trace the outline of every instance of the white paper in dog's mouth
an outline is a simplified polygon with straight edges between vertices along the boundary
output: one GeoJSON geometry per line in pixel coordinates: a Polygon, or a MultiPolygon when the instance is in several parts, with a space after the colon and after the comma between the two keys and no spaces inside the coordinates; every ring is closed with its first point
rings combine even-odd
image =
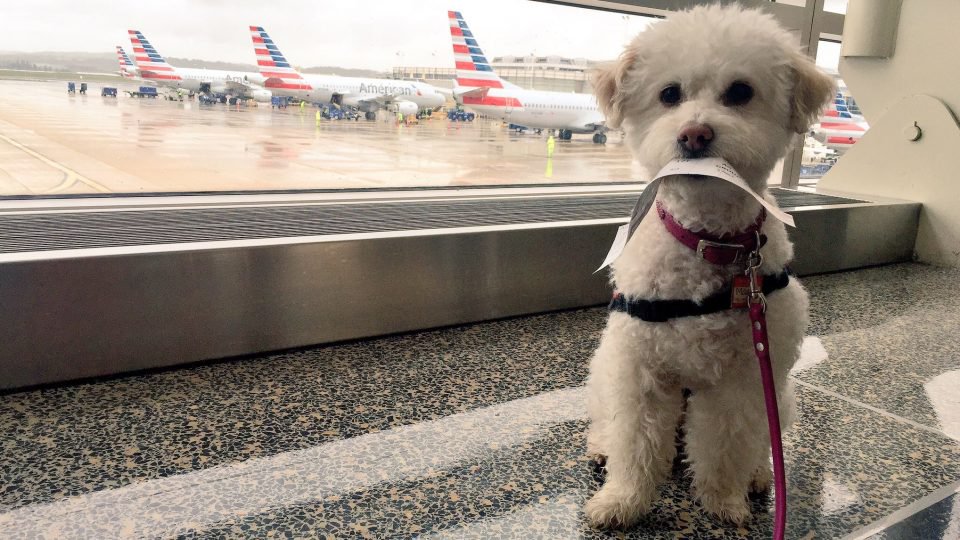
{"type": "Polygon", "coordinates": [[[768,214],[790,226],[795,228],[794,218],[753,191],[732,165],[722,158],[701,158],[699,159],[674,159],[662,168],[645,188],[631,214],[630,222],[620,227],[603,264],[596,270],[599,271],[608,266],[618,258],[625,246],[644,217],[652,206],[661,182],[666,177],[679,175],[702,176],[724,180],[743,190],[752,196],[767,210],[768,214]]]}

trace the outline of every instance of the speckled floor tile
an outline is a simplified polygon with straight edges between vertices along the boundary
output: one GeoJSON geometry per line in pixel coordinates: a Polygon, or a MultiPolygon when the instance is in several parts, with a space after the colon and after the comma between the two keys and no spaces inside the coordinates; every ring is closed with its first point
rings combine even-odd
{"type": "Polygon", "coordinates": [[[960,385],[960,290],[955,286],[960,280],[960,269],[943,269],[913,264],[902,264],[832,275],[807,277],[803,279],[811,294],[811,333],[819,336],[829,356],[826,360],[797,374],[798,379],[829,389],[892,413],[944,431],[960,440],[960,402],[955,391],[960,385]]]}
{"type": "Polygon", "coordinates": [[[7,487],[0,491],[0,511],[207,468],[250,458],[262,457],[420,422],[581,384],[604,322],[604,310],[593,309],[393,337],[95,383],[0,396],[0,475],[7,487]]]}
{"type": "MultiPolygon", "coordinates": [[[[398,483],[384,483],[374,488],[339,494],[326,501],[277,509],[184,535],[211,538],[243,532],[244,527],[294,532],[305,523],[323,522],[333,536],[400,537],[415,533],[444,538],[770,538],[771,532],[770,498],[754,500],[755,521],[745,528],[729,527],[705,515],[688,495],[689,483],[677,477],[660,489],[660,499],[649,516],[629,534],[596,532],[586,525],[580,508],[600,483],[584,459],[586,422],[582,419],[542,426],[536,439],[517,445],[499,446],[481,458],[398,483]]],[[[928,432],[903,428],[895,422],[814,392],[800,390],[800,428],[787,438],[791,513],[788,538],[836,538],[885,515],[960,476],[960,448],[951,441],[928,432]]]]}
{"type": "Polygon", "coordinates": [[[899,522],[895,523],[884,530],[873,535],[869,536],[869,540],[953,540],[960,538],[960,494],[955,493],[951,496],[933,504],[899,522]]]}
{"type": "MultiPolygon", "coordinates": [[[[709,519],[690,499],[688,483],[679,476],[661,488],[660,500],[641,526],[627,534],[595,532],[586,527],[580,508],[600,482],[583,458],[585,426],[582,383],[606,316],[603,308],[538,316],[311,349],[106,381],[0,396],[0,538],[231,537],[407,537],[484,538],[495,537],[764,538],[770,535],[769,497],[754,500],[755,521],[740,530],[709,519]]],[[[912,333],[926,336],[951,327],[924,317],[924,309],[957,310],[949,302],[898,289],[903,281],[924,284],[954,276],[916,264],[805,279],[814,297],[814,330],[820,335],[827,359],[807,367],[798,378],[840,394],[838,398],[808,386],[798,387],[800,420],[786,440],[790,491],[790,538],[835,538],[867,525],[960,478],[960,444],[940,433],[942,415],[922,416],[886,400],[881,386],[923,405],[923,384],[900,381],[902,371],[920,379],[950,373],[946,359],[922,359],[917,367],[896,366],[903,343],[894,336],[910,320],[912,333]],[[856,334],[890,323],[888,341],[871,348],[873,337],[856,334]],[[866,366],[877,366],[891,380],[870,380],[866,366]],[[885,408],[925,425],[910,424],[880,410],[885,408]],[[854,395],[878,409],[863,407],[844,399],[854,395]],[[894,305],[897,294],[911,300],[894,305]]]]}
{"type": "MultiPolygon", "coordinates": [[[[429,421],[192,473],[151,480],[0,514],[0,534],[3,538],[56,537],[114,538],[123,536],[217,538],[264,534],[268,531],[300,537],[323,533],[336,537],[400,537],[426,533],[450,538],[608,537],[586,527],[579,508],[600,483],[584,457],[583,389],[574,387],[429,421]]],[[[833,538],[877,520],[946,483],[960,479],[960,447],[947,438],[913,428],[817,392],[800,389],[799,428],[786,439],[791,508],[790,538],[833,538]]],[[[755,521],[745,529],[726,526],[704,515],[688,496],[689,483],[678,477],[660,489],[660,502],[629,538],[761,538],[770,536],[769,498],[754,501],[755,521]]]]}

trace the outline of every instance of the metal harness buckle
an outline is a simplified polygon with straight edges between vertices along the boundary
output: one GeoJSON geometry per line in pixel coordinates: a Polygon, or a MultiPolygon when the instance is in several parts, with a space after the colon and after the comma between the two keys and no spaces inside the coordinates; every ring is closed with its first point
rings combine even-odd
{"type": "Polygon", "coordinates": [[[744,256],[745,246],[741,244],[729,244],[711,241],[710,240],[700,239],[697,245],[696,253],[700,258],[705,258],[704,252],[706,248],[725,249],[736,249],[736,254],[732,262],[733,263],[741,262],[744,256]]]}
{"type": "Polygon", "coordinates": [[[758,271],[763,262],[763,257],[760,251],[760,237],[759,232],[755,232],[757,243],[757,248],[749,254],[745,273],[748,277],[750,290],[747,300],[747,305],[749,306],[754,303],[760,303],[765,314],[766,308],[766,300],[761,288],[756,283],[758,271]]]}

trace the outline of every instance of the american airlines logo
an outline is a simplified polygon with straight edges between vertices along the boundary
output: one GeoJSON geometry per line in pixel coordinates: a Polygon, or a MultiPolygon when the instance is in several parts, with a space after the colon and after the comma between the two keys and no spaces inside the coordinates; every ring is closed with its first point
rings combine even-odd
{"type": "Polygon", "coordinates": [[[404,95],[412,95],[413,93],[412,88],[405,86],[391,86],[380,84],[381,85],[369,84],[360,83],[359,93],[364,94],[370,94],[374,93],[379,94],[404,95]]]}

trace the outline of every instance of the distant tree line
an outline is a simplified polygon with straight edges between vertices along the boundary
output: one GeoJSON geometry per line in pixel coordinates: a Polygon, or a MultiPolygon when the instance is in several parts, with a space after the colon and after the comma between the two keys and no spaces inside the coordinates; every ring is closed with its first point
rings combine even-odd
{"type": "MultiPolygon", "coordinates": [[[[66,52],[46,51],[44,52],[0,52],[0,69],[31,70],[49,72],[55,71],[78,72],[115,73],[119,69],[115,52],[66,52]]],[[[248,64],[167,57],[165,58],[173,66],[256,72],[258,67],[248,64]]],[[[389,78],[390,74],[368,69],[346,68],[335,66],[312,66],[301,69],[306,73],[333,74],[360,77],[380,77],[389,78]]]]}
{"type": "Polygon", "coordinates": [[[0,61],[0,69],[28,70],[31,71],[53,71],[52,67],[48,65],[41,65],[23,60],[17,60],[13,61],[0,61]]]}

